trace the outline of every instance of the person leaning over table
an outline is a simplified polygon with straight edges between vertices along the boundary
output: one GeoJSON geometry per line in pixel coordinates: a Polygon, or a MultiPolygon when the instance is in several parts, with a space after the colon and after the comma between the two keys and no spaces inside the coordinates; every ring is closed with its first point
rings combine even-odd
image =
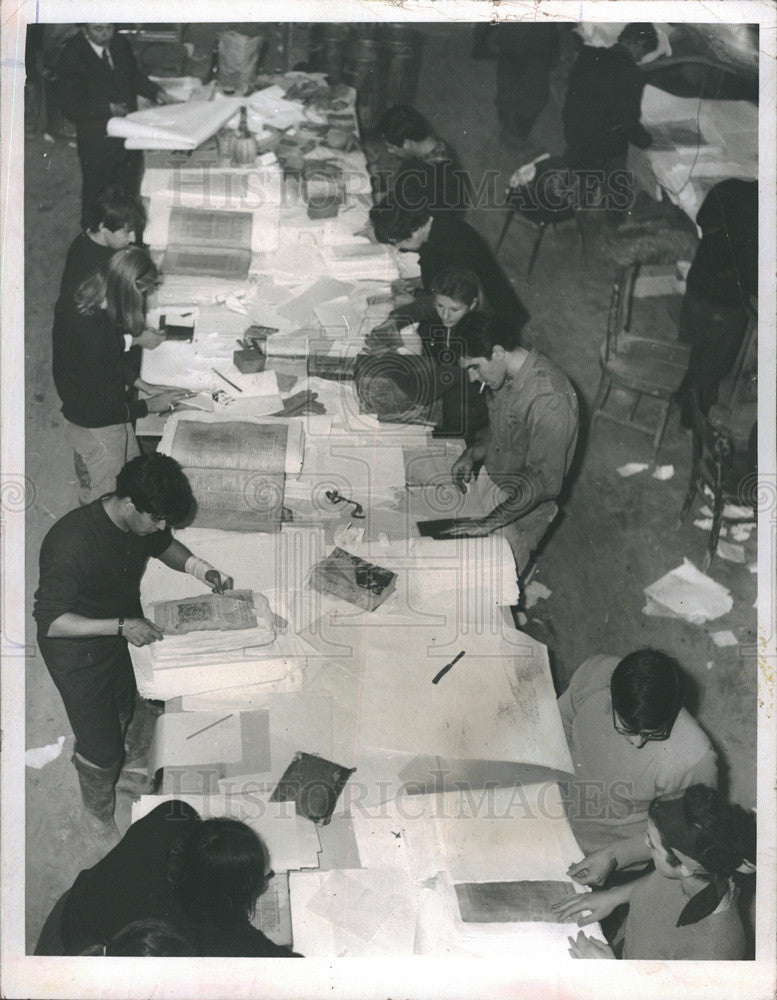
{"type": "MultiPolygon", "coordinates": [[[[562,921],[576,920],[580,927],[604,919],[619,905],[629,904],[621,939],[614,945],[625,960],[741,960],[745,955],[745,935],[738,907],[740,880],[755,873],[756,843],[755,817],[740,807],[725,803],[716,791],[699,783],[686,789],[680,796],[652,799],[648,811],[645,843],[656,870],[629,884],[590,893],[576,893],[553,906],[562,921]]],[[[579,932],[576,939],[569,938],[571,956],[577,958],[616,959],[614,949],[579,932]]]]}
{"type": "Polygon", "coordinates": [[[66,42],[59,58],[56,72],[60,85],[59,93],[63,114],[75,124],[78,154],[82,175],[82,225],[86,225],[88,207],[101,190],[113,183],[121,183],[130,195],[138,195],[143,166],[142,151],[125,149],[124,139],[107,136],[107,123],[110,118],[126,115],[138,109],[138,94],[157,104],[175,103],[173,98],[140,71],[128,41],[120,34],[115,33],[115,24],[81,24],[81,30],[66,42]]]}
{"type": "MultiPolygon", "coordinates": [[[[529,314],[484,240],[476,230],[460,218],[436,215],[430,209],[428,203],[421,198],[417,206],[409,207],[388,196],[370,210],[370,220],[377,240],[382,243],[393,245],[401,252],[414,252],[418,254],[420,270],[420,287],[425,296],[430,295],[432,278],[447,267],[454,266],[469,269],[478,277],[490,307],[495,316],[517,331],[523,327],[529,318],[529,314]]],[[[406,286],[416,289],[418,285],[417,279],[405,279],[406,286]]]]}
{"type": "Polygon", "coordinates": [[[461,518],[442,532],[441,537],[482,536],[501,530],[511,547],[519,577],[524,571],[533,553],[559,510],[556,503],[575,451],[578,431],[578,407],[576,393],[563,371],[536,350],[519,347],[517,331],[487,314],[471,313],[461,320],[457,330],[464,347],[459,363],[473,383],[479,381],[487,391],[489,422],[451,468],[454,483],[463,493],[481,463],[496,486],[500,488],[501,502],[482,518],[461,518]]]}
{"type": "Polygon", "coordinates": [[[633,877],[651,858],[645,840],[648,806],[653,797],[677,793],[696,783],[717,785],[717,761],[710,741],[682,704],[680,667],[673,658],[658,650],[645,647],[622,658],[601,655],[590,658],[576,670],[558,704],[576,776],[571,785],[567,813],[574,834],[586,858],[570,868],[569,873],[578,883],[600,886],[613,879],[633,877]]]}
{"type": "Polygon", "coordinates": [[[464,268],[451,266],[432,277],[430,301],[418,302],[407,316],[401,306],[393,311],[387,323],[366,337],[367,351],[357,357],[354,375],[357,390],[364,412],[376,412],[385,419],[407,420],[415,414],[427,415],[431,404],[440,399],[441,413],[435,432],[447,435],[463,437],[468,444],[488,420],[486,401],[470,385],[458,363],[462,347],[457,331],[458,322],[471,311],[486,311],[487,305],[481,284],[475,273],[464,268]],[[417,337],[416,351],[409,354],[400,330],[414,324],[417,337]]]}
{"type": "Polygon", "coordinates": [[[142,381],[132,352],[125,352],[127,342],[154,347],[159,337],[146,327],[147,294],[156,285],[158,273],[148,254],[138,247],[129,246],[115,252],[96,273],[82,282],[71,301],[62,302],[55,312],[53,331],[53,377],[62,405],[66,436],[74,452],[76,471],[80,483],[79,502],[87,503],[113,489],[117,472],[128,460],[140,454],[132,423],[142,415],[170,411],[191,393],[178,387],[154,385],[142,381]],[[149,393],[147,401],[133,398],[133,387],[149,393]]]}
{"type": "Polygon", "coordinates": [[[106,941],[132,921],[162,920],[192,945],[199,957],[299,957],[287,947],[276,945],[250,922],[257,902],[273,875],[265,845],[247,824],[231,818],[201,819],[195,809],[180,800],[165,801],[130,826],[121,841],[97,864],[79,874],[73,885],[55,905],[43,928],[35,953],[39,955],[79,955],[96,941],[106,941]]]}
{"type": "Polygon", "coordinates": [[[40,576],[33,607],[39,648],[50,674],[62,698],[76,739],[73,756],[89,825],[99,836],[117,837],[113,815],[116,783],[124,756],[124,736],[134,711],[136,684],[127,645],[144,646],[163,639],[162,632],[142,614],[139,585],[147,558],[154,556],[173,569],[193,575],[216,593],[232,587],[232,579],[197,557],[172,536],[169,525],[184,521],[193,503],[190,485],[177,462],[161,453],[134,457],[117,476],[115,491],[65,515],[46,533],[39,556],[40,576]]]}
{"type": "Polygon", "coordinates": [[[117,251],[135,242],[136,234],[145,227],[145,212],[139,200],[129,195],[118,185],[111,185],[98,193],[87,208],[85,228],[72,242],[67,252],[56,308],[64,308],[73,301],[76,291],[85,279],[93,275],[117,251]]]}

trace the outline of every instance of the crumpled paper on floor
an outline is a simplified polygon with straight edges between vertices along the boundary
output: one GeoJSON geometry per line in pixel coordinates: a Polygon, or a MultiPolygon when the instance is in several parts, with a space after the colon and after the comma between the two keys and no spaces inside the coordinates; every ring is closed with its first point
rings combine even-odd
{"type": "Polygon", "coordinates": [[[648,600],[642,612],[650,616],[678,618],[697,624],[718,618],[732,609],[733,603],[730,591],[700,571],[689,560],[684,559],[682,564],[643,590],[648,600]]]}
{"type": "Polygon", "coordinates": [[[716,549],[717,554],[725,560],[736,563],[745,564],[745,551],[743,545],[733,543],[720,539],[716,549]]]}
{"type": "Polygon", "coordinates": [[[551,590],[541,583],[537,581],[531,581],[524,589],[525,607],[528,609],[535,605],[538,600],[547,599],[551,594],[551,590]]]}
{"type": "Polygon", "coordinates": [[[648,463],[641,463],[633,462],[631,463],[627,463],[617,469],[618,474],[622,477],[625,478],[638,474],[648,469],[648,463]]]}
{"type": "Polygon", "coordinates": [[[65,740],[65,736],[60,736],[56,743],[37,748],[30,749],[25,752],[25,765],[37,769],[41,769],[49,763],[57,758],[61,755],[65,740]]]}
{"type": "Polygon", "coordinates": [[[671,465],[657,466],[652,473],[652,477],[660,481],[665,481],[671,479],[674,475],[674,466],[670,464],[671,465]]]}
{"type": "Polygon", "coordinates": [[[723,648],[726,647],[736,646],[738,642],[736,635],[730,630],[722,630],[709,634],[716,646],[723,648]]]}

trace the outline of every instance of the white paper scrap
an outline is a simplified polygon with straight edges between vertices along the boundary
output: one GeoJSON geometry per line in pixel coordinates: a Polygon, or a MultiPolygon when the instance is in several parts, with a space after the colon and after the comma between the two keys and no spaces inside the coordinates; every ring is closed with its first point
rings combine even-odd
{"type": "Polygon", "coordinates": [[[743,564],[745,563],[745,551],[742,545],[720,540],[717,546],[717,554],[722,558],[728,561],[743,564]]]}
{"type": "Polygon", "coordinates": [[[751,533],[755,526],[755,523],[748,523],[732,524],[730,531],[730,537],[736,542],[744,542],[749,540],[751,533]]]}
{"type": "Polygon", "coordinates": [[[525,600],[525,608],[531,608],[539,600],[548,598],[551,594],[551,590],[541,583],[537,581],[531,581],[526,587],[524,592],[525,600]]]}
{"type": "Polygon", "coordinates": [[[684,559],[682,565],[674,569],[644,589],[648,602],[643,612],[650,615],[682,618],[694,624],[699,624],[717,618],[731,610],[733,603],[731,595],[727,589],[700,571],[689,560],[684,559]]]}
{"type": "Polygon", "coordinates": [[[61,755],[65,739],[65,736],[59,736],[56,743],[37,748],[30,749],[25,752],[25,762],[26,766],[36,769],[41,769],[46,765],[61,755]]]}
{"type": "Polygon", "coordinates": [[[657,466],[652,473],[652,477],[660,481],[665,481],[671,479],[674,475],[674,466],[670,464],[671,465],[657,466]]]}
{"type": "Polygon", "coordinates": [[[711,530],[713,521],[711,517],[707,518],[701,518],[694,521],[693,525],[705,531],[711,530]]]}
{"type": "Polygon", "coordinates": [[[722,630],[717,632],[711,633],[711,637],[716,646],[723,648],[726,647],[736,646],[738,642],[736,635],[730,630],[722,630]]]}
{"type": "Polygon", "coordinates": [[[624,478],[630,477],[640,473],[648,469],[648,463],[641,463],[634,462],[630,463],[627,463],[617,469],[619,475],[624,478]]]}

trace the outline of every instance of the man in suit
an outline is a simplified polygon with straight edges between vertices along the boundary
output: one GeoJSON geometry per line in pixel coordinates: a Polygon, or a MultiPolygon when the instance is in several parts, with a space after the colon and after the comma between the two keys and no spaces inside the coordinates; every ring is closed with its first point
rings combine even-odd
{"type": "Polygon", "coordinates": [[[107,136],[106,125],[111,117],[126,115],[138,109],[137,97],[141,95],[158,104],[172,103],[173,99],[141,72],[126,38],[116,34],[114,24],[83,24],[79,32],[66,42],[60,57],[57,71],[61,86],[60,97],[63,113],[76,125],[77,145],[82,174],[82,225],[86,225],[87,208],[101,191],[111,184],[121,184],[129,195],[138,195],[143,164],[141,151],[125,150],[123,140],[107,136]]]}

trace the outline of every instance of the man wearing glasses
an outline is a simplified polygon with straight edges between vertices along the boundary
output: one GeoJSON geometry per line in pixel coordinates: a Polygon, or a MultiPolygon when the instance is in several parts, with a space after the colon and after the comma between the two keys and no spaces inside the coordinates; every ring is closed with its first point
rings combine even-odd
{"type": "Polygon", "coordinates": [[[682,704],[680,667],[672,657],[651,648],[632,652],[618,662],[615,657],[596,656],[583,663],[574,674],[567,689],[558,702],[574,766],[575,780],[571,782],[567,806],[570,825],[586,858],[569,868],[569,875],[581,884],[600,886],[611,880],[623,881],[639,874],[650,857],[645,840],[648,805],[653,797],[678,793],[696,783],[717,786],[717,761],[710,741],[682,704]]]}

